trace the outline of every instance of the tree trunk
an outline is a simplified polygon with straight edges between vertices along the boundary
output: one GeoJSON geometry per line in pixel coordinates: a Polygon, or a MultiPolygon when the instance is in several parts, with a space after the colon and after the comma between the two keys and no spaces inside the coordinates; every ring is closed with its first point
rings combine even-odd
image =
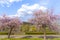
{"type": "Polygon", "coordinates": [[[8,34],[8,37],[9,39],[12,32],[12,29],[14,28],[11,28],[8,34]]]}
{"type": "Polygon", "coordinates": [[[44,40],[46,40],[46,29],[44,27],[44,40]]]}

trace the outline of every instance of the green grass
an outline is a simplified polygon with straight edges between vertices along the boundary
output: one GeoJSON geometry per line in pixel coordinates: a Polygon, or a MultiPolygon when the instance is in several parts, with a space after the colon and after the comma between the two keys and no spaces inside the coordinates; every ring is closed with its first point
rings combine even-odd
{"type": "MultiPolygon", "coordinates": [[[[7,39],[9,38],[3,38],[5,39],[0,39],[1,40],[44,40],[41,38],[13,38],[7,39]]],[[[54,40],[60,40],[60,38],[55,38],[53,39],[52,40],[54,40]]],[[[47,39],[50,40],[51,39],[47,39]]]]}

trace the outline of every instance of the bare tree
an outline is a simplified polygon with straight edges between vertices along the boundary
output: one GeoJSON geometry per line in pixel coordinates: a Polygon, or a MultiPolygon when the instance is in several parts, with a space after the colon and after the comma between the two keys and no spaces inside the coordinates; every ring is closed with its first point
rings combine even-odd
{"type": "Polygon", "coordinates": [[[10,31],[9,30],[8,37],[9,39],[12,32],[12,30],[17,28],[18,27],[22,24],[22,22],[18,17],[14,17],[12,18],[5,15],[4,14],[0,20],[0,23],[2,28],[7,27],[8,27],[10,31]]]}
{"type": "Polygon", "coordinates": [[[53,11],[52,10],[48,10],[44,12],[44,11],[39,10],[35,12],[34,13],[32,19],[30,19],[30,23],[31,23],[35,25],[37,25],[35,26],[39,29],[37,29],[38,31],[41,27],[43,29],[44,35],[44,40],[46,40],[46,27],[48,27],[53,30],[56,30],[57,32],[57,26],[54,26],[56,25],[52,23],[58,19],[57,16],[53,15],[53,11]]]}

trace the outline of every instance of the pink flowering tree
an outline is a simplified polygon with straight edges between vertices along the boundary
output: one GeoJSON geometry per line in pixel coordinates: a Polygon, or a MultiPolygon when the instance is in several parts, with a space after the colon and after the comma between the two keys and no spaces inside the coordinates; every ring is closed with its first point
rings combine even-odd
{"type": "Polygon", "coordinates": [[[22,22],[18,17],[14,17],[12,18],[5,15],[3,15],[0,20],[1,27],[3,28],[8,27],[10,31],[8,33],[8,37],[9,39],[12,32],[12,30],[17,28],[18,27],[22,24],[22,22]]]}
{"type": "MultiPolygon", "coordinates": [[[[39,10],[35,12],[34,11],[32,19],[30,19],[30,23],[34,24],[37,28],[38,31],[41,27],[43,29],[44,35],[44,40],[46,40],[46,27],[48,27],[53,30],[57,31],[58,29],[56,25],[55,27],[54,21],[55,21],[58,19],[56,15],[53,15],[53,11],[51,10],[52,11],[49,10],[45,11],[39,10]]],[[[55,22],[55,23],[56,23],[57,22],[55,22]]]]}

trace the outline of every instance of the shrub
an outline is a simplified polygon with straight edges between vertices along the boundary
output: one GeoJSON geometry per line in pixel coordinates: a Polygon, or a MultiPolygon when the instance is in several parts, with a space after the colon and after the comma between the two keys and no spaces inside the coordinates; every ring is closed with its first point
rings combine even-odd
{"type": "MultiPolygon", "coordinates": [[[[0,35],[8,35],[8,32],[0,32],[0,35]]],[[[13,35],[14,35],[14,33],[10,34],[13,35]]]]}
{"type": "MultiPolygon", "coordinates": [[[[29,35],[43,35],[45,33],[41,32],[27,32],[24,34],[29,35]]],[[[45,34],[50,35],[56,35],[56,33],[52,32],[48,32],[45,34]]]]}

